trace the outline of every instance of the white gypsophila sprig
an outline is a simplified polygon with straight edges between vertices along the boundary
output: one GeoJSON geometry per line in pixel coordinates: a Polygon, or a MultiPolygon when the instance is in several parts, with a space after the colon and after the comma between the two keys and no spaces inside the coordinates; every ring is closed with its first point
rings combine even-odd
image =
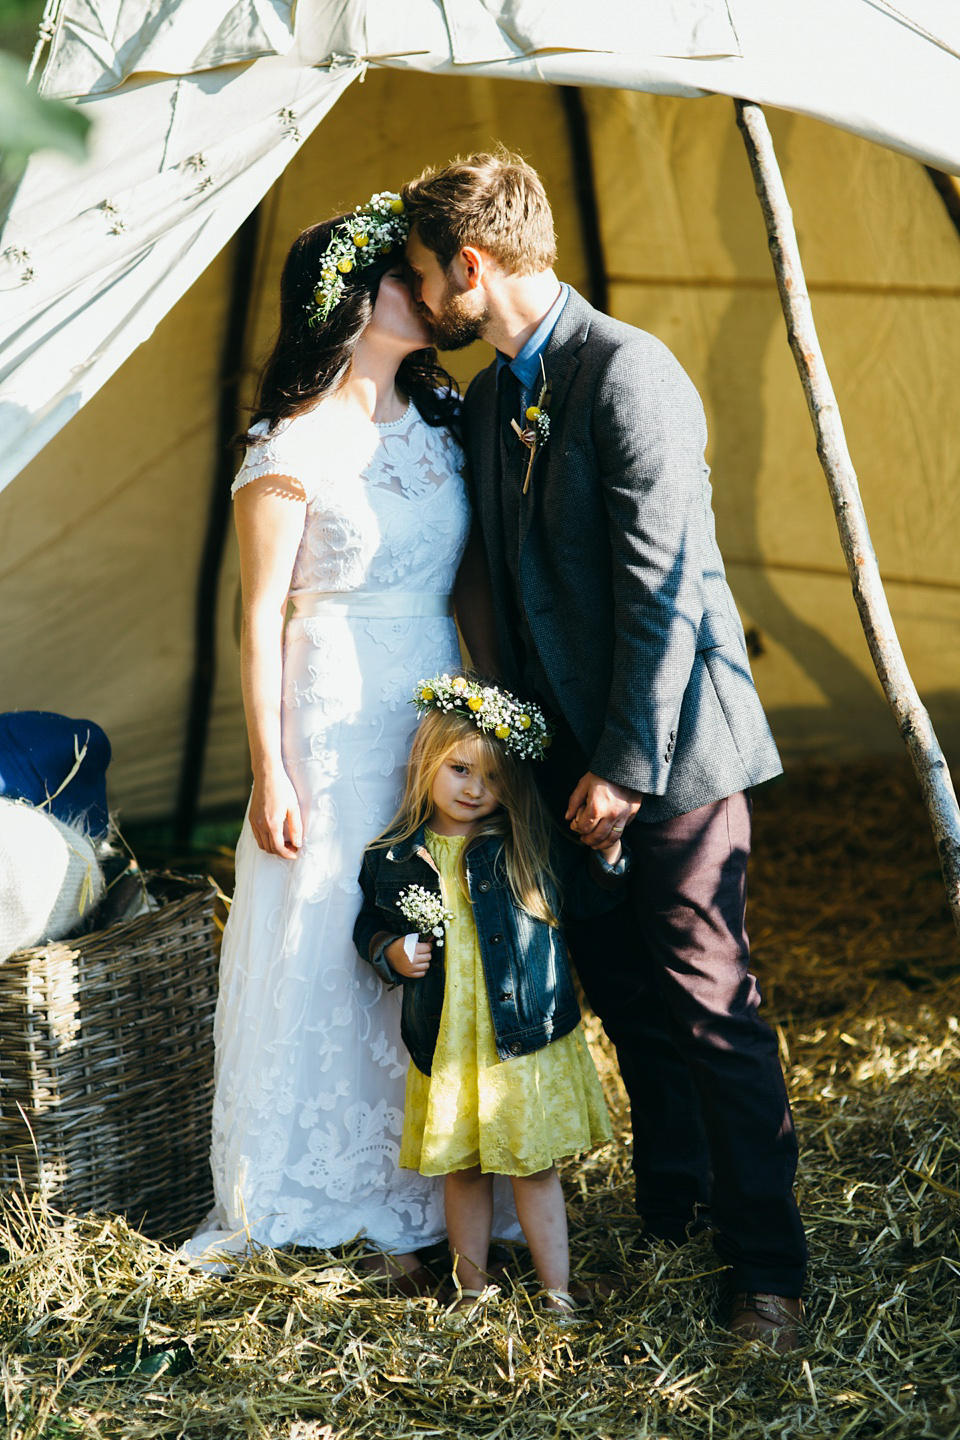
{"type": "Polygon", "coordinates": [[[313,294],[313,304],[307,306],[309,326],[325,321],[342,298],[346,277],[355,270],[364,268],[403,246],[410,229],[401,197],[393,192],[379,192],[358,208],[351,218],[335,228],[323,256],[321,274],[313,294]]]}
{"type": "Polygon", "coordinates": [[[495,686],[486,686],[460,675],[451,676],[445,673],[428,680],[421,680],[415,689],[413,702],[421,714],[432,708],[447,712],[457,711],[468,716],[479,729],[501,741],[509,751],[524,759],[541,759],[552,738],[545,718],[537,706],[524,703],[507,691],[495,686]]]}
{"type": "Polygon", "coordinates": [[[444,943],[444,926],[452,922],[453,918],[452,912],[444,906],[441,896],[419,885],[411,884],[399,893],[397,903],[398,909],[411,926],[421,935],[431,934],[437,941],[439,947],[444,943]]]}

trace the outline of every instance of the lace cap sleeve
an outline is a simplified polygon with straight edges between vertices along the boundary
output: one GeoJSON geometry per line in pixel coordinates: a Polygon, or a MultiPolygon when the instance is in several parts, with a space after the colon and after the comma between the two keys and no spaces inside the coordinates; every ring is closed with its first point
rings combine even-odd
{"type": "Polygon", "coordinates": [[[266,421],[261,421],[251,428],[251,433],[259,437],[247,449],[244,459],[231,487],[231,495],[235,495],[242,487],[266,475],[281,475],[296,480],[306,489],[305,481],[295,445],[291,443],[288,426],[281,426],[276,431],[270,432],[266,421]]]}

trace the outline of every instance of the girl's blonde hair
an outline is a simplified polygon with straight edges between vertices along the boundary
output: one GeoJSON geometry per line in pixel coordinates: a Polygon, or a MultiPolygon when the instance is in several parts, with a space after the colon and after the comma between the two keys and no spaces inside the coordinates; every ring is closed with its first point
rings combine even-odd
{"type": "Polygon", "coordinates": [[[461,852],[459,867],[460,883],[466,895],[466,852],[485,836],[501,837],[508,884],[516,902],[531,915],[552,925],[559,924],[552,905],[558,887],[550,856],[551,823],[526,762],[509,753],[499,740],[478,730],[470,718],[459,712],[433,709],[424,716],[415,734],[407,769],[404,792],[397,815],[375,843],[383,845],[401,842],[413,836],[433,813],[433,782],[449,754],[459,748],[494,779],[499,797],[499,808],[480,822],[461,852]]]}

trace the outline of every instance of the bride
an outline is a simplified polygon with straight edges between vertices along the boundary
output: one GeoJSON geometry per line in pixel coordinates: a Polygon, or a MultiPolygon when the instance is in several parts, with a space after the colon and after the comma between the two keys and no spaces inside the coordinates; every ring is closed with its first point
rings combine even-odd
{"type": "Polygon", "coordinates": [[[313,226],[298,237],[283,268],[279,335],[262,375],[244,461],[233,486],[243,593],[241,677],[254,780],[237,856],[236,891],[223,942],[218,1006],[212,1151],[216,1211],[189,1250],[241,1250],[250,1243],[328,1248],[362,1237],[417,1281],[418,1248],[444,1236],[442,1197],[437,1182],[397,1168],[407,1056],[400,1040],[399,991],[389,992],[353,949],[352,931],[361,898],[357,880],[363,849],[395,813],[416,713],[408,700],[417,678],[460,664],[451,597],[467,545],[470,513],[454,426],[457,401],[402,277],[401,260],[407,226],[399,197],[380,194],[352,214],[313,226]]]}

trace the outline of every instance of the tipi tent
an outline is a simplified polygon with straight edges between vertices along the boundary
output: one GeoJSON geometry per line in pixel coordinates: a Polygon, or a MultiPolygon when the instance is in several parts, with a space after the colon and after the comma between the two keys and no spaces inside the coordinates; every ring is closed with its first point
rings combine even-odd
{"type": "MultiPolygon", "coordinates": [[[[960,752],[960,485],[960,416],[951,385],[960,357],[960,236],[924,164],[960,171],[960,23],[950,0],[656,0],[404,0],[307,0],[234,5],[225,0],[68,0],[60,7],[43,84],[46,93],[78,96],[97,127],[85,165],[37,156],[15,196],[0,245],[0,612],[4,617],[2,708],[48,708],[98,719],[114,741],[111,795],[126,817],[171,814],[183,770],[194,676],[211,668],[212,705],[199,800],[206,807],[239,802],[248,786],[236,651],[237,565],[230,543],[218,570],[218,540],[226,514],[224,440],[239,423],[230,388],[238,375],[246,398],[273,329],[278,268],[296,230],[451,155],[502,141],[526,154],[542,173],[557,210],[562,275],[621,317],[656,332],[677,354],[705,396],[720,540],[752,645],[757,682],[783,748],[825,755],[897,748],[900,741],[870,669],[783,326],[759,212],[728,97],[739,94],[766,103],[792,201],[811,290],[904,650],[948,755],[960,752]],[[216,644],[197,655],[197,592],[216,644]]],[[[485,359],[479,351],[450,358],[461,381],[485,359]]]]}

